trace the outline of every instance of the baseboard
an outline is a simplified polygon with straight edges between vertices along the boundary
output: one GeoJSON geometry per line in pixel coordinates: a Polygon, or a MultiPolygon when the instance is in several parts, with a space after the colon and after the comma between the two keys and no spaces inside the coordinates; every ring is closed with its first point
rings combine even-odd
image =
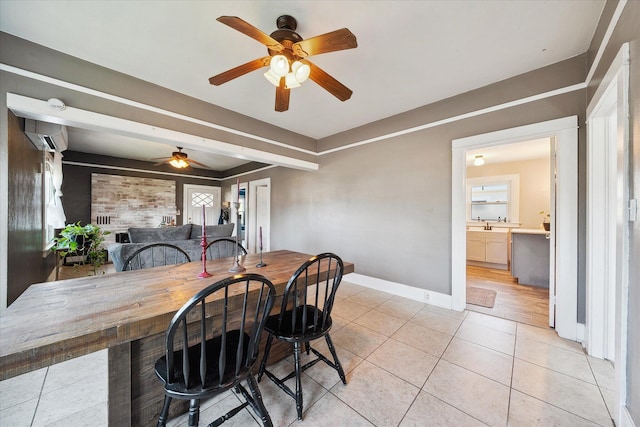
{"type": "Polygon", "coordinates": [[[636,427],[636,426],[627,407],[625,407],[627,406],[623,407],[621,412],[620,427],[636,427]]]}
{"type": "Polygon", "coordinates": [[[417,301],[444,308],[451,309],[452,305],[452,297],[449,295],[410,286],[377,278],[363,275],[356,273],[351,273],[344,276],[342,280],[355,284],[369,288],[385,292],[417,301]]]}
{"type": "Polygon", "coordinates": [[[576,334],[576,341],[582,343],[584,348],[585,339],[586,327],[586,325],[582,323],[581,323],[577,323],[576,334]]]}

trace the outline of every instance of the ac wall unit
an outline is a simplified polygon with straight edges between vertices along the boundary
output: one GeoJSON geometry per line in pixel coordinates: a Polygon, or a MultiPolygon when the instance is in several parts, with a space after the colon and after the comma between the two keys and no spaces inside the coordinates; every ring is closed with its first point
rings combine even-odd
{"type": "Polygon", "coordinates": [[[63,125],[45,122],[29,119],[25,119],[25,133],[38,150],[62,152],[68,148],[68,137],[66,127],[63,125]]]}

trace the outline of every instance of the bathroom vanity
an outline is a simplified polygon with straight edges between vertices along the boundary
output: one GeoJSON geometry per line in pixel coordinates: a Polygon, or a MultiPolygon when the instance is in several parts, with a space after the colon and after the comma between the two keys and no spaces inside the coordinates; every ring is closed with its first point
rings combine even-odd
{"type": "Polygon", "coordinates": [[[481,227],[468,227],[467,234],[467,264],[493,268],[497,269],[508,270],[508,265],[509,229],[494,227],[490,230],[485,230],[481,227]]]}
{"type": "Polygon", "coordinates": [[[539,229],[511,229],[511,268],[512,276],[517,279],[519,284],[549,288],[550,247],[549,232],[539,229]]]}

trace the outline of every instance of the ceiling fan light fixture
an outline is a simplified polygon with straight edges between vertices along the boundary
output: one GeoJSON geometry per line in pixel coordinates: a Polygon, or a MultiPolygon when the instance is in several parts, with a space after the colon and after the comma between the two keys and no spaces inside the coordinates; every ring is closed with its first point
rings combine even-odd
{"type": "Polygon", "coordinates": [[[295,61],[292,65],[292,71],[295,77],[296,81],[300,84],[307,80],[310,74],[310,66],[299,61],[295,61]]]}
{"type": "Polygon", "coordinates": [[[175,168],[179,169],[183,169],[189,167],[189,163],[185,160],[181,158],[174,158],[169,161],[169,164],[175,168]]]}
{"type": "Polygon", "coordinates": [[[283,77],[288,73],[290,68],[288,59],[283,55],[276,55],[271,58],[270,64],[270,68],[276,76],[283,77]]]}
{"type": "Polygon", "coordinates": [[[474,165],[476,166],[480,166],[484,164],[485,162],[483,155],[477,155],[475,156],[474,165]]]}
{"type": "Polygon", "coordinates": [[[299,87],[300,83],[296,78],[294,73],[288,73],[285,77],[285,88],[289,89],[299,87]]]}
{"type": "Polygon", "coordinates": [[[281,77],[276,74],[270,69],[268,71],[264,73],[265,78],[275,86],[278,87],[281,77]]]}

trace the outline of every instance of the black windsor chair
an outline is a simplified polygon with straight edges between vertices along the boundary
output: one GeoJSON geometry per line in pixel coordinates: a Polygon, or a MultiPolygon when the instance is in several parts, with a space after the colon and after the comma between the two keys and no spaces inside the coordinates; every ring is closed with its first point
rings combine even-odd
{"type": "Polygon", "coordinates": [[[161,266],[179,264],[191,262],[189,255],[184,250],[177,246],[165,243],[154,243],[145,246],[137,250],[127,258],[123,265],[122,271],[136,270],[161,266]]]}
{"type": "Polygon", "coordinates": [[[265,407],[252,371],[258,357],[260,336],[274,302],[275,289],[272,283],[263,276],[255,274],[233,276],[215,283],[197,293],[173,317],[166,333],[166,354],[155,362],[155,373],[164,384],[165,398],[157,426],[166,426],[171,399],[190,400],[189,417],[189,426],[198,426],[200,400],[233,389],[245,398],[245,402],[208,425],[217,427],[249,405],[262,421],[264,426],[272,426],[272,421],[265,407]],[[246,381],[249,391],[242,386],[241,381],[246,381]],[[206,301],[213,293],[217,293],[216,298],[206,301]],[[239,313],[229,311],[236,307],[240,309],[239,313]]]}
{"type": "Polygon", "coordinates": [[[284,291],[280,313],[269,317],[266,322],[265,331],[269,333],[258,375],[258,383],[264,374],[296,401],[298,419],[302,420],[303,398],[300,374],[321,360],[336,370],[342,382],[346,385],[346,378],[329,334],[332,324],[330,314],[333,306],[335,295],[342,278],[344,268],[342,259],[333,253],[324,253],[313,257],[300,266],[290,279],[284,291]],[[278,378],[265,367],[274,338],[293,343],[295,370],[283,378],[278,378]],[[324,337],[332,356],[333,362],[311,346],[309,342],[324,337]],[[300,367],[301,343],[305,343],[306,354],[313,352],[316,358],[300,367]],[[295,376],[296,380],[295,393],[284,383],[295,376]],[[328,273],[320,273],[326,265],[328,273]]]}
{"type": "MultiPolygon", "coordinates": [[[[206,247],[206,254],[208,260],[214,259],[231,257],[235,256],[235,250],[236,242],[234,238],[220,238],[210,242],[206,247]]],[[[237,243],[238,251],[238,255],[242,256],[247,254],[247,250],[239,243],[237,243]]]]}

